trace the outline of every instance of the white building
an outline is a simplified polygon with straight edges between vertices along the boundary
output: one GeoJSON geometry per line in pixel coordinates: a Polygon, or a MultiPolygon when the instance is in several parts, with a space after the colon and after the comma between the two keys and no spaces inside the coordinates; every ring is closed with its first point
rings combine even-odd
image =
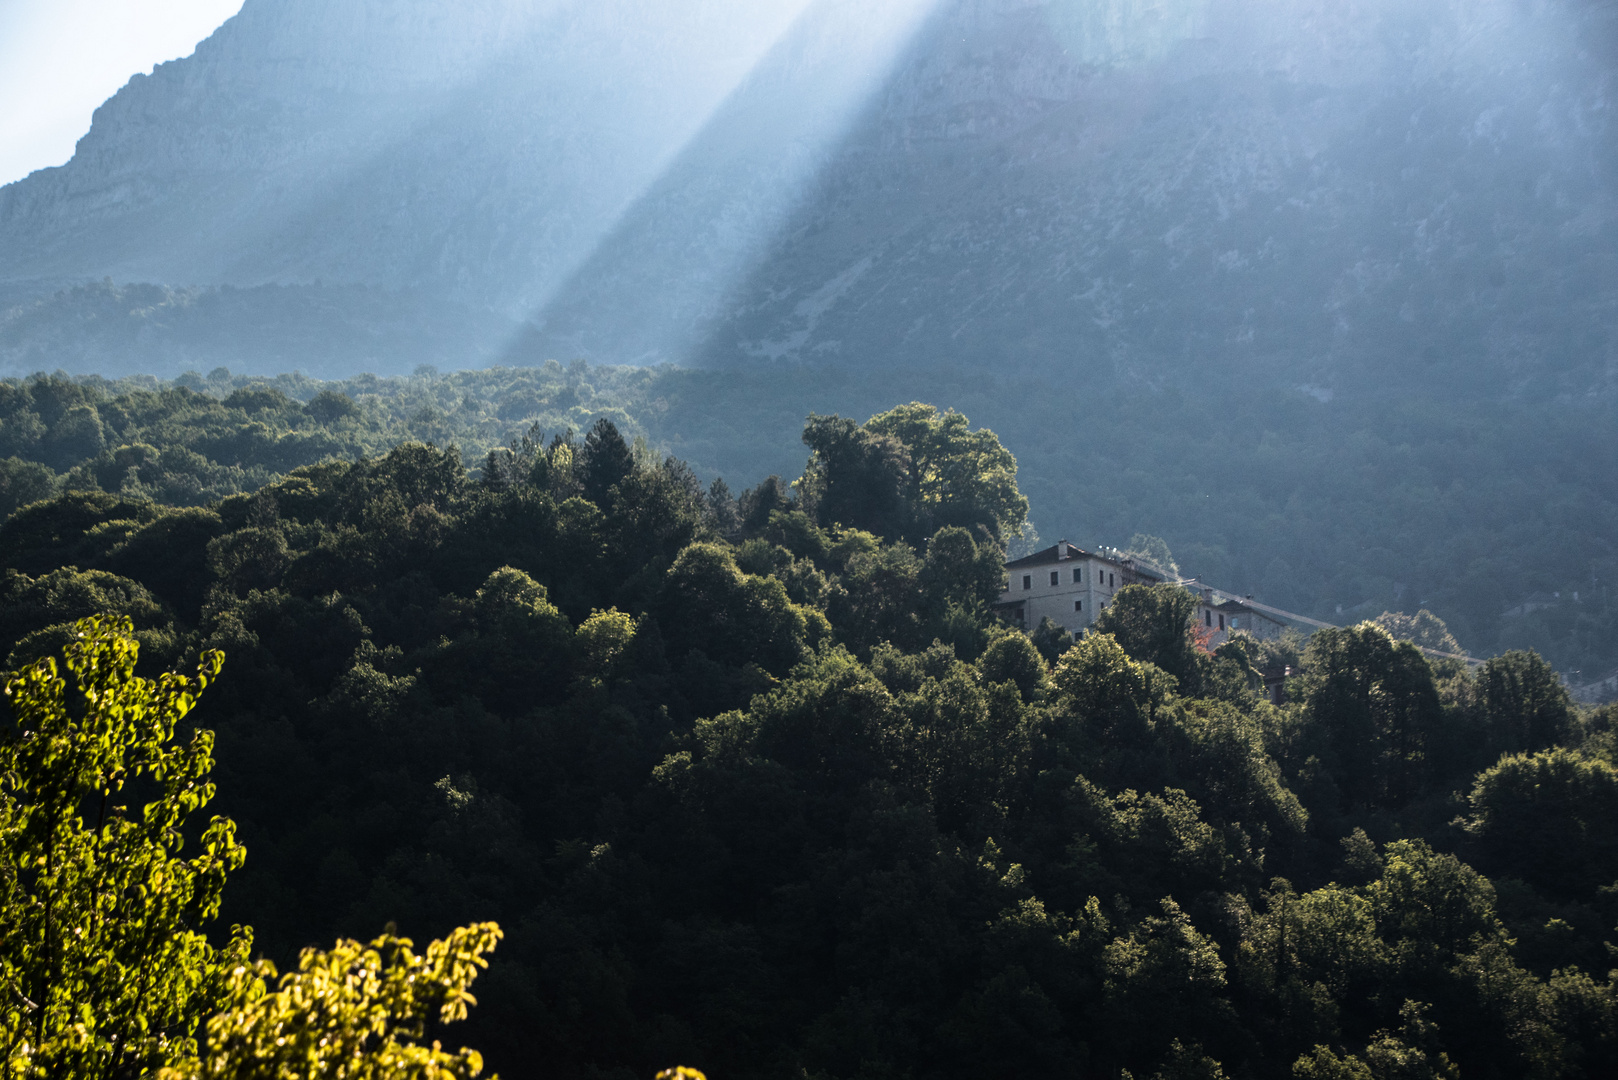
{"type": "Polygon", "coordinates": [[[1284,621],[1243,600],[1203,585],[1198,580],[1185,583],[1199,597],[1194,619],[1205,635],[1207,647],[1214,648],[1228,640],[1231,631],[1240,630],[1260,640],[1269,640],[1279,638],[1286,625],[1284,621]]]}
{"type": "Polygon", "coordinates": [[[995,606],[997,614],[1018,626],[1032,631],[1047,617],[1072,633],[1090,626],[1118,590],[1128,584],[1156,585],[1164,580],[1163,576],[1131,560],[1100,555],[1063,541],[1052,547],[1006,564],[1009,586],[995,606]]]}
{"type": "MultiPolygon", "coordinates": [[[[994,608],[999,616],[1024,630],[1036,629],[1045,617],[1070,632],[1078,632],[1090,626],[1120,588],[1130,584],[1157,585],[1165,580],[1164,576],[1130,559],[1089,552],[1064,540],[1057,545],[1006,564],[1009,585],[994,608]]],[[[1193,620],[1202,628],[1206,646],[1213,649],[1228,639],[1231,631],[1240,630],[1264,640],[1278,638],[1287,623],[1256,606],[1193,581],[1184,583],[1198,598],[1193,620]]]]}

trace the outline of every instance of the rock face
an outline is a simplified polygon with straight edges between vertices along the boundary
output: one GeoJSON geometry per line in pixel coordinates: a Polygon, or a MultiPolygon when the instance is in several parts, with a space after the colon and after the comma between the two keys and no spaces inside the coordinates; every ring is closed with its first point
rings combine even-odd
{"type": "Polygon", "coordinates": [[[526,304],[578,258],[787,26],[794,6],[783,0],[744,5],[687,0],[247,0],[242,10],[190,56],[135,78],[100,109],[71,162],[0,189],[0,279],[116,279],[173,284],[358,283],[395,288],[427,287],[479,302],[526,304]]]}
{"type": "Polygon", "coordinates": [[[718,365],[753,358],[980,364],[1161,381],[1203,376],[1308,385],[1321,394],[1371,388],[1584,392],[1613,388],[1618,290],[1618,151],[1615,13],[1589,4],[1414,0],[1235,0],[1197,4],[983,2],[941,8],[880,92],[817,169],[765,243],[725,254],[724,230],[762,170],[737,162],[737,176],[707,182],[711,208],[683,213],[719,154],[688,154],[548,311],[546,351],[570,346],[604,355],[657,355],[718,365]],[[732,268],[723,291],[664,287],[691,251],[732,268]]]}
{"type": "Polygon", "coordinates": [[[750,4],[712,0],[253,0],[193,56],[136,79],[101,109],[73,161],[0,190],[0,281],[114,279],[180,285],[359,284],[426,295],[531,323],[507,356],[730,364],[787,359],[1062,370],[1151,383],[1196,379],[1305,385],[1317,394],[1446,386],[1486,393],[1611,393],[1618,350],[1618,8],[1591,0],[967,0],[750,4]]]}

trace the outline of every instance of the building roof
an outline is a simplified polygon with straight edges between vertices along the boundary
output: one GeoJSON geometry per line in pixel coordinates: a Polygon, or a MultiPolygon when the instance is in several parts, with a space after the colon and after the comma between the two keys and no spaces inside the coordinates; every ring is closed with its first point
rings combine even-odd
{"type": "Polygon", "coordinates": [[[1007,569],[1018,569],[1052,564],[1083,558],[1095,559],[1125,568],[1138,576],[1158,581],[1164,580],[1162,575],[1130,559],[1118,559],[1088,551],[1064,540],[1056,545],[1016,560],[1006,563],[1007,569]]]}

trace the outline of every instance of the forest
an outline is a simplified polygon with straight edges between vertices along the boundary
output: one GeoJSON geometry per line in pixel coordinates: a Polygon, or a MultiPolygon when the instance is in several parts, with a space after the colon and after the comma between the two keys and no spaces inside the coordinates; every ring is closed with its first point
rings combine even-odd
{"type": "MultiPolygon", "coordinates": [[[[284,966],[304,947],[393,927],[420,940],[495,922],[505,933],[452,1045],[472,1045],[500,1076],[646,1077],[679,1060],[717,1078],[1092,1077],[1177,1080],[1597,1077],[1618,1073],[1618,999],[1610,944],[1618,916],[1618,708],[1580,709],[1539,653],[1506,650],[1475,669],[1434,661],[1375,621],[1267,643],[1238,637],[1209,652],[1191,626],[1192,595],[1174,586],[1126,588],[1085,637],[1004,627],[989,611],[1031,510],[1012,450],[958,412],[909,403],[859,421],[823,413],[802,424],[801,474],[735,488],[652,446],[648,421],[590,408],[582,369],[555,369],[555,394],[501,414],[431,373],[355,395],[307,384],[122,386],[46,378],[0,386],[0,444],[8,517],[0,528],[0,653],[11,670],[70,647],[83,617],[127,618],[145,675],[223,660],[181,728],[211,734],[215,801],[245,851],[207,931],[222,947],[232,925],[251,925],[255,952],[284,966]],[[1290,668],[1282,705],[1264,695],[1260,670],[1290,668]]],[[[603,389],[630,400],[656,373],[603,375],[603,389]]]]}
{"type": "Polygon", "coordinates": [[[932,400],[994,430],[1019,461],[1019,486],[1031,499],[1030,531],[1096,548],[1143,533],[1165,537],[1185,571],[1221,588],[1341,626],[1389,611],[1433,611],[1472,655],[1536,650],[1578,685],[1618,670],[1618,551],[1618,443],[1601,435],[1618,425],[1610,403],[1551,384],[1525,384],[1504,399],[1468,392],[1447,377],[1415,394],[1380,388],[1373,377],[1340,392],[1221,383],[1214,375],[1195,383],[1065,380],[934,367],[925,371],[804,364],[723,371],[536,362],[531,366],[440,373],[423,365],[411,376],[323,381],[302,375],[244,376],[220,368],[173,379],[40,376],[0,381],[0,513],[64,487],[122,491],[132,479],[157,501],[190,506],[253,490],[301,465],[380,455],[409,439],[459,447],[474,470],[490,448],[514,445],[537,422],[545,431],[579,431],[605,415],[631,440],[686,461],[705,483],[720,476],[749,487],[773,473],[791,477],[801,468],[800,431],[808,413],[868,417],[901,401],[932,400]]]}

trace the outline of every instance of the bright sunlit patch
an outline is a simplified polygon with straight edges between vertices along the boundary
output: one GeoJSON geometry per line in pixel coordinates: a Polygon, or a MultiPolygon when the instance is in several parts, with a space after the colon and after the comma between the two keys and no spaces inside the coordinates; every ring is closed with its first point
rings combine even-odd
{"type": "Polygon", "coordinates": [[[9,183],[36,169],[61,165],[73,155],[75,142],[88,131],[93,111],[136,73],[148,72],[155,64],[190,54],[198,43],[242,7],[242,0],[8,0],[0,6],[0,183],[9,183]]]}
{"type": "MultiPolygon", "coordinates": [[[[568,275],[531,300],[527,315],[543,327],[571,300],[570,293],[595,289],[604,281],[614,282],[613,307],[638,340],[660,343],[642,355],[624,340],[617,343],[639,362],[678,361],[702,330],[705,313],[759,262],[804,198],[832,151],[884,86],[940,0],[816,0],[807,4],[728,96],[718,101],[622,207],[568,275]]],[[[787,355],[795,348],[792,340],[756,344],[760,355],[787,355]]],[[[862,271],[845,267],[824,292],[862,271]]],[[[812,301],[800,314],[812,324],[817,312],[812,301]]]]}

